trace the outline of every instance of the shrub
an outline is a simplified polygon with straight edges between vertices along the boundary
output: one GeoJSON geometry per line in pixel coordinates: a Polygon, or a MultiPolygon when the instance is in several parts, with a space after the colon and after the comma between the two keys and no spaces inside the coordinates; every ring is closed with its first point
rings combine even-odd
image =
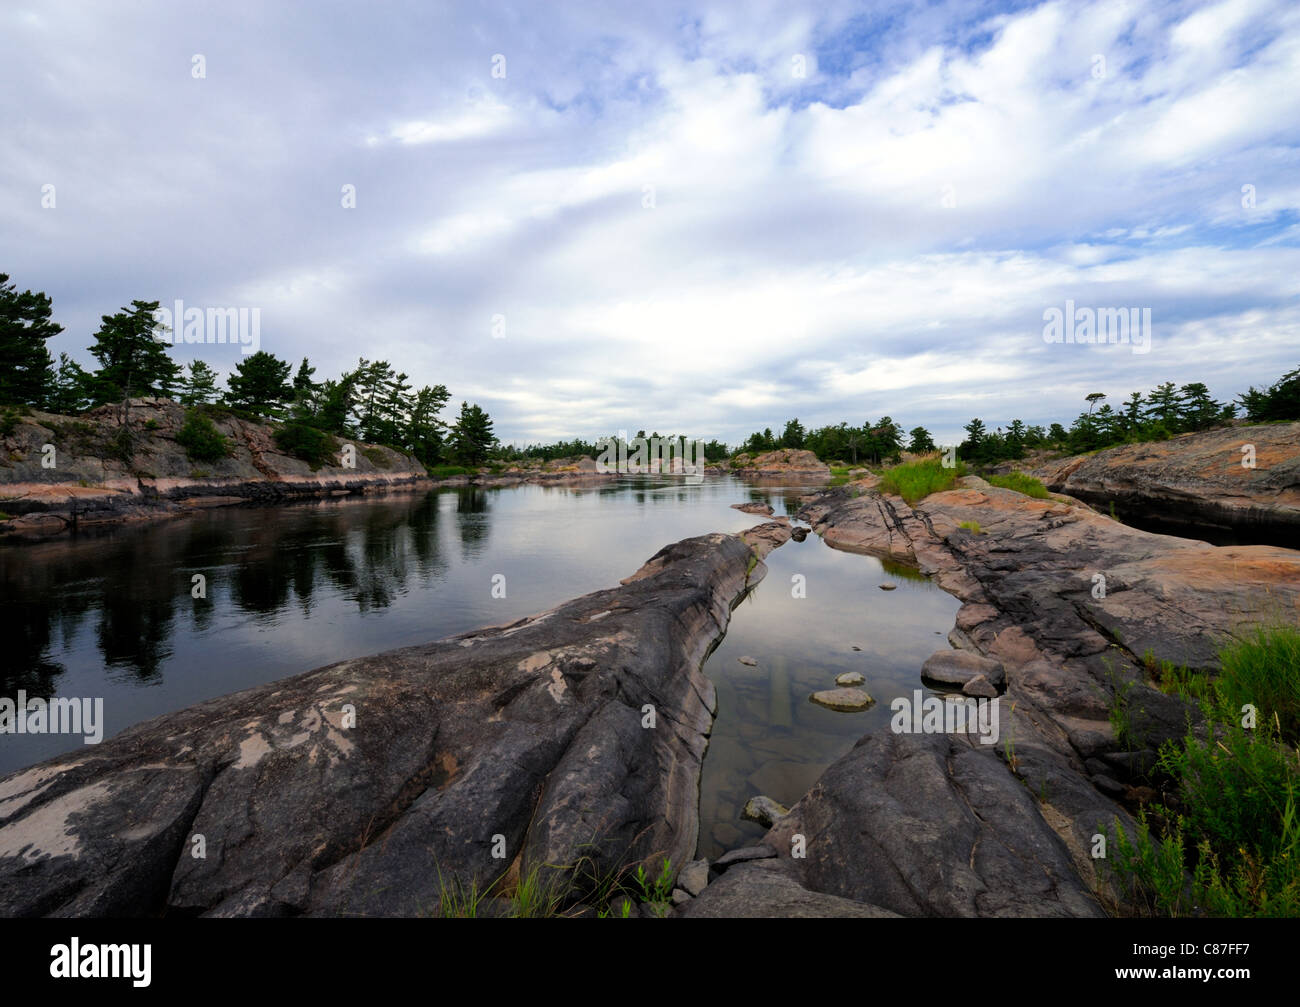
{"type": "Polygon", "coordinates": [[[472,470],[463,466],[445,465],[439,466],[428,466],[428,473],[431,478],[437,480],[448,478],[461,475],[469,474],[472,470]]]}
{"type": "Polygon", "coordinates": [[[205,413],[193,408],[186,411],[185,421],[176,437],[176,441],[185,448],[188,458],[192,461],[213,461],[229,456],[230,450],[228,442],[205,413]]]}
{"type": "Polygon", "coordinates": [[[1222,673],[1216,678],[1148,658],[1146,664],[1156,666],[1165,687],[1183,695],[1199,697],[1207,725],[1161,747],[1157,769],[1168,782],[1168,806],[1151,806],[1163,824],[1156,834],[1143,815],[1137,835],[1130,840],[1117,825],[1116,855],[1112,865],[1127,896],[1142,912],[1173,917],[1199,912],[1219,917],[1300,915],[1300,815],[1296,814],[1300,784],[1300,755],[1295,751],[1296,714],[1300,707],[1300,630],[1286,626],[1261,629],[1219,651],[1222,673]],[[1253,723],[1244,716],[1246,703],[1257,709],[1253,723]]]}
{"type": "Polygon", "coordinates": [[[899,465],[885,471],[881,479],[880,488],[883,492],[901,496],[907,503],[912,504],[931,494],[952,488],[958,478],[966,473],[964,463],[959,462],[953,467],[944,467],[939,458],[928,458],[899,465]]]}
{"type": "Polygon", "coordinates": [[[1049,493],[1040,480],[1020,472],[1012,472],[1005,475],[994,475],[987,477],[987,481],[994,486],[1012,490],[1034,498],[1043,499],[1049,498],[1049,493]]]}
{"type": "Polygon", "coordinates": [[[960,528],[965,529],[976,535],[984,534],[978,522],[974,521],[964,521],[959,524],[960,528]]]}
{"type": "Polygon", "coordinates": [[[291,456],[307,462],[313,470],[328,462],[338,450],[338,443],[335,438],[326,432],[302,423],[288,423],[276,430],[273,435],[276,443],[280,450],[291,456]]]}

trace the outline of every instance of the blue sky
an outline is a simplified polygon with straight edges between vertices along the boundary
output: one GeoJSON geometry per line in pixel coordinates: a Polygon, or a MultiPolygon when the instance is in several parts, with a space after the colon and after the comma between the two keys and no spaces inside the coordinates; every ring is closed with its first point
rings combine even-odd
{"type": "MultiPolygon", "coordinates": [[[[952,440],[967,420],[1069,421],[1092,390],[1120,399],[1162,381],[1204,381],[1224,399],[1300,365],[1300,8],[1286,2],[963,4],[957,3],[338,4],[50,3],[0,10],[0,272],[52,295],[63,333],[51,345],[83,361],[100,316],[136,298],[261,309],[263,348],[294,361],[308,355],[323,377],[377,356],[490,410],[502,439],[522,441],[646,428],[730,440],[796,415],[807,425],[890,416],[952,440]],[[1084,306],[1151,308],[1152,349],[1045,344],[1042,313],[1069,300],[1084,306]],[[342,186],[356,186],[356,208],[341,207],[342,186]],[[56,207],[42,207],[44,185],[55,185],[56,207]]],[[[238,356],[224,346],[178,347],[228,373],[238,356]]]]}

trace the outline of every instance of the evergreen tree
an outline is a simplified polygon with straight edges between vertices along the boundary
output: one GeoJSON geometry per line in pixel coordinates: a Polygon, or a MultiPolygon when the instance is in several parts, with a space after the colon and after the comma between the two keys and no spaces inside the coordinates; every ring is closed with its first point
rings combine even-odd
{"type": "Polygon", "coordinates": [[[58,366],[55,371],[53,381],[46,400],[46,406],[52,412],[63,415],[75,415],[87,409],[91,403],[91,376],[65,353],[60,353],[58,366]]]}
{"type": "Polygon", "coordinates": [[[451,429],[449,438],[453,454],[462,464],[474,466],[479,465],[486,461],[489,452],[497,442],[493,432],[493,425],[487,413],[476,404],[472,406],[463,401],[460,414],[456,422],[451,429]]]}
{"type": "Polygon", "coordinates": [[[63,327],[51,321],[52,301],[47,295],[29,290],[19,293],[7,274],[0,273],[0,404],[44,405],[54,377],[52,357],[44,342],[61,331],[63,327]]]}
{"type": "Polygon", "coordinates": [[[281,361],[269,352],[260,350],[239,362],[227,381],[229,389],[227,398],[231,405],[265,417],[277,417],[281,415],[281,406],[292,399],[293,390],[288,380],[291,364],[286,361],[281,361]]]}
{"type": "Polygon", "coordinates": [[[1175,432],[1178,421],[1178,398],[1175,383],[1166,381],[1148,394],[1144,416],[1147,421],[1161,424],[1169,432],[1175,432]]]}
{"type": "Polygon", "coordinates": [[[445,386],[440,384],[435,386],[425,386],[417,392],[411,407],[404,439],[405,446],[425,465],[432,465],[441,460],[444,444],[444,433],[447,425],[437,416],[450,397],[445,386]]]}
{"type": "Polygon", "coordinates": [[[182,405],[191,406],[213,402],[217,396],[217,372],[205,362],[201,360],[196,360],[189,363],[188,374],[182,377],[179,400],[182,405]]]}
{"type": "Polygon", "coordinates": [[[926,428],[918,426],[910,431],[910,442],[908,446],[908,451],[914,454],[923,454],[933,452],[937,450],[931,434],[926,428]]]}
{"type": "Polygon", "coordinates": [[[780,448],[802,449],[805,443],[806,431],[798,419],[794,418],[786,423],[780,442],[780,448]]]}
{"type": "Polygon", "coordinates": [[[88,349],[101,366],[92,376],[94,404],[119,401],[123,403],[122,421],[125,426],[131,397],[150,396],[172,398],[181,369],[169,356],[167,344],[156,338],[159,327],[155,315],[160,303],[132,300],[130,309],[124,308],[117,314],[101,316],[101,327],[94,335],[95,343],[88,349]]]}

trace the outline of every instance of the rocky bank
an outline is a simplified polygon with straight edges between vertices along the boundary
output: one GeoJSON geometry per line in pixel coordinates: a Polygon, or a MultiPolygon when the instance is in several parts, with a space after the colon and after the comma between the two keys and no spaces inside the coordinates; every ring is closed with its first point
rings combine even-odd
{"type": "Polygon", "coordinates": [[[1242,532],[1254,541],[1300,546],[1300,422],[1242,425],[1177,436],[1166,441],[1117,446],[1091,454],[1046,462],[1032,471],[1049,489],[1076,497],[1104,511],[1113,503],[1120,514],[1157,520],[1195,535],[1198,528],[1242,532]]]}
{"type": "Polygon", "coordinates": [[[176,438],[185,421],[186,409],[169,399],[132,399],[128,422],[136,444],[128,461],[113,444],[122,427],[119,406],[106,405],[74,418],[35,411],[20,418],[0,440],[0,538],[44,538],[78,528],[176,515],[202,508],[405,491],[422,491],[437,486],[547,484],[595,484],[617,477],[597,471],[595,460],[583,457],[519,465],[493,472],[485,469],[434,481],[418,459],[384,446],[342,441],[332,460],[315,468],[277,448],[273,426],[218,411],[210,415],[217,430],[226,438],[229,456],[213,461],[193,461],[176,438]],[[347,466],[342,451],[348,442],[355,449],[347,466]]]}
{"type": "Polygon", "coordinates": [[[0,779],[0,915],[436,915],[443,888],[460,890],[536,866],[581,865],[577,880],[639,860],[685,863],[696,848],[700,767],[712,721],[715,691],[700,666],[727,626],[731,608],[766,571],[760,557],[789,538],[789,526],[770,522],[739,535],[710,535],[667,546],[618,587],[585,596],[540,615],[428,644],[337,664],[212,701],[133,727],[108,741],[0,779]]]}
{"type": "Polygon", "coordinates": [[[1132,828],[1130,813],[1146,798],[1139,783],[1161,741],[1182,735],[1194,710],[1149,686],[1140,665],[1148,648],[1159,659],[1214,669],[1219,644],[1259,621],[1300,619],[1300,553],[1269,546],[1223,547],[1136,530],[1070,501],[1033,499],[973,477],[913,505],[858,485],[816,495],[799,514],[834,547],[912,562],[964,602],[949,638],[952,646],[1001,667],[1000,741],[988,747],[971,735],[879,732],[861,739],[764,838],[770,855],[732,866],[679,911],[684,916],[893,913],[950,916],[1096,916],[1113,908],[1109,885],[1092,858],[1093,837],[1119,821],[1132,828]],[[1126,688],[1136,750],[1119,743],[1107,717],[1116,688],[1126,688]],[[798,840],[807,856],[791,856],[798,840]]]}

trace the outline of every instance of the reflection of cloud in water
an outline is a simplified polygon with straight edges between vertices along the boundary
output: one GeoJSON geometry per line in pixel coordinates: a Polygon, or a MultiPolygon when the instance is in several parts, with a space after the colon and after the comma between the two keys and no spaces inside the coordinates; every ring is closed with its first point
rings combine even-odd
{"type": "Polygon", "coordinates": [[[702,777],[700,855],[711,857],[759,838],[765,829],[739,819],[745,800],[760,793],[788,806],[801,797],[825,768],[868,732],[889,728],[889,700],[921,687],[919,669],[926,656],[943,647],[960,603],[928,580],[903,575],[897,563],[886,565],[874,557],[838,552],[811,535],[804,543],[789,543],[767,556],[768,575],[735,610],[728,634],[704,668],[718,690],[718,714],[702,777]],[[837,674],[859,671],[877,704],[863,713],[842,713],[818,707],[807,700],[812,692],[833,687],[837,674]],[[793,598],[791,578],[798,573],[806,579],[806,599],[793,598]],[[902,581],[892,593],[877,590],[883,580],[902,581]],[[739,664],[740,655],[755,657],[757,668],[739,664]]]}

